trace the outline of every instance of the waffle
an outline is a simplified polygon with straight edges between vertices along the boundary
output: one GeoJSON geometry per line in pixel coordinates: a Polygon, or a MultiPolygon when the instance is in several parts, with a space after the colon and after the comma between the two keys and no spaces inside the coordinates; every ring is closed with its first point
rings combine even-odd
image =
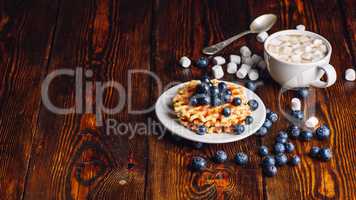
{"type": "MultiPolygon", "coordinates": [[[[234,133],[234,125],[240,124],[244,124],[245,118],[251,114],[251,110],[247,103],[248,101],[243,87],[235,84],[226,82],[228,89],[230,89],[232,93],[232,98],[240,97],[242,101],[242,105],[236,106],[230,103],[225,103],[219,106],[214,107],[209,105],[192,106],[189,102],[190,97],[195,94],[196,86],[201,82],[197,80],[192,80],[184,85],[183,87],[178,90],[177,95],[173,99],[173,107],[176,114],[180,123],[186,127],[194,131],[197,131],[197,129],[200,125],[204,125],[207,129],[207,133],[234,133]],[[229,107],[231,110],[231,116],[226,117],[222,114],[222,110],[226,107],[229,107]]],[[[215,79],[212,81],[213,85],[218,85],[219,81],[215,79]]]]}

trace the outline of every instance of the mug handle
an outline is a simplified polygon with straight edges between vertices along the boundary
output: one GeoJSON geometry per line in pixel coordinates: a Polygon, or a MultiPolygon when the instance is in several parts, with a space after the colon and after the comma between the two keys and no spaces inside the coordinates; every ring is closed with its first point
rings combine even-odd
{"type": "Polygon", "coordinates": [[[325,88],[330,86],[334,84],[336,81],[337,75],[336,77],[336,72],[333,66],[329,64],[325,64],[327,65],[319,66],[318,65],[318,70],[321,72],[319,77],[318,80],[315,81],[310,84],[312,86],[320,88],[325,88]],[[320,79],[323,75],[325,71],[327,78],[327,80],[325,81],[320,80],[320,79]]]}

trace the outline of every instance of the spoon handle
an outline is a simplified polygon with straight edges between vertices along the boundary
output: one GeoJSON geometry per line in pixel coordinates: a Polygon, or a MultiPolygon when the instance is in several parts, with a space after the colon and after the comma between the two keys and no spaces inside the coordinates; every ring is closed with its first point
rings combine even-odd
{"type": "Polygon", "coordinates": [[[251,31],[249,30],[247,31],[245,31],[227,39],[223,41],[208,47],[204,48],[202,51],[204,54],[209,55],[213,55],[217,53],[227,46],[229,45],[236,40],[247,34],[251,33],[251,31]]]}

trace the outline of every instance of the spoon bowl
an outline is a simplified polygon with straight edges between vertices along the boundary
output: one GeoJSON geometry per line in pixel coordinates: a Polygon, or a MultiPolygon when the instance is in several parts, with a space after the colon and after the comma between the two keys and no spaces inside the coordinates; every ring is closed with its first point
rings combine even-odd
{"type": "Polygon", "coordinates": [[[264,32],[270,30],[275,23],[277,19],[276,15],[272,14],[265,14],[256,18],[250,25],[250,29],[251,33],[257,33],[264,32]]]}

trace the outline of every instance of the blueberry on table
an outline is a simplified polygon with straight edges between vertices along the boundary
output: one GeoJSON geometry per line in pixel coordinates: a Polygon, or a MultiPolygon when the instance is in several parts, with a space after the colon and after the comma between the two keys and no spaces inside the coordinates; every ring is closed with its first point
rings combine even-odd
{"type": "Polygon", "coordinates": [[[231,109],[227,107],[223,108],[223,114],[225,117],[229,117],[231,114],[231,109]]]}
{"type": "Polygon", "coordinates": [[[209,62],[208,58],[204,57],[201,57],[197,60],[196,65],[200,68],[206,68],[208,66],[209,62]]]}
{"type": "Polygon", "coordinates": [[[320,148],[315,146],[311,148],[309,154],[312,158],[318,158],[319,152],[320,152],[320,148]]]}
{"type": "Polygon", "coordinates": [[[276,143],[282,143],[283,144],[287,142],[287,139],[286,139],[282,137],[277,136],[276,139],[276,143]]]}
{"type": "Polygon", "coordinates": [[[203,135],[207,133],[207,129],[204,125],[200,125],[199,127],[198,125],[197,134],[199,135],[203,135]]]}
{"type": "Polygon", "coordinates": [[[226,161],[227,159],[227,155],[224,151],[220,150],[216,152],[214,156],[214,161],[218,163],[222,163],[226,161]]]}
{"type": "Polygon", "coordinates": [[[207,164],[206,160],[202,157],[198,156],[194,156],[196,157],[193,157],[191,165],[192,169],[196,171],[200,171],[205,169],[207,165],[207,164]]]}
{"type": "Polygon", "coordinates": [[[225,92],[227,89],[227,84],[225,82],[221,82],[218,84],[218,88],[220,92],[225,92]]]}
{"type": "Polygon", "coordinates": [[[247,124],[251,124],[253,121],[253,117],[251,116],[247,116],[245,119],[245,123],[247,124]]]}
{"type": "Polygon", "coordinates": [[[299,138],[300,134],[300,130],[298,126],[292,125],[291,125],[288,130],[289,134],[291,138],[295,139],[299,138]]]}
{"type": "Polygon", "coordinates": [[[262,161],[262,165],[263,167],[270,166],[274,166],[275,164],[275,158],[272,156],[268,156],[264,157],[262,161]]]}
{"type": "Polygon", "coordinates": [[[328,148],[321,148],[319,152],[319,158],[323,161],[329,161],[332,157],[332,153],[330,149],[328,148]]]}
{"type": "Polygon", "coordinates": [[[241,98],[237,97],[236,96],[233,100],[233,105],[238,106],[242,104],[242,102],[241,98]]]}
{"type": "Polygon", "coordinates": [[[287,143],[285,143],[285,149],[286,153],[290,153],[294,151],[295,147],[293,143],[289,142],[287,143]]]}
{"type": "Polygon", "coordinates": [[[277,154],[284,153],[285,151],[285,147],[283,143],[276,143],[274,146],[274,152],[277,154]]]}
{"type": "Polygon", "coordinates": [[[245,153],[241,152],[240,152],[236,154],[235,159],[236,164],[241,165],[246,165],[248,162],[248,157],[245,153]]]}
{"type": "Polygon", "coordinates": [[[244,125],[235,125],[234,130],[237,135],[242,134],[245,130],[245,129],[244,125]]]}
{"type": "Polygon", "coordinates": [[[226,89],[224,93],[229,95],[233,95],[232,94],[231,90],[227,89],[226,89]]]}
{"type": "Polygon", "coordinates": [[[251,100],[249,100],[248,103],[249,106],[252,111],[256,110],[257,109],[259,105],[257,101],[253,99],[251,100]]]}
{"type": "Polygon", "coordinates": [[[279,154],[275,156],[275,161],[277,166],[282,166],[286,164],[287,164],[288,160],[287,156],[284,154],[279,154]]]}
{"type": "Polygon", "coordinates": [[[272,127],[272,123],[269,119],[265,119],[264,124],[263,122],[263,126],[267,128],[268,129],[270,129],[272,127]]]}
{"type": "Polygon", "coordinates": [[[231,99],[231,95],[227,94],[223,94],[222,98],[224,102],[229,103],[230,103],[232,98],[231,99]]]}
{"type": "Polygon", "coordinates": [[[313,133],[309,131],[302,131],[300,135],[300,138],[305,141],[310,141],[313,137],[313,133]]]}
{"type": "Polygon", "coordinates": [[[317,138],[317,139],[321,140],[328,139],[330,136],[330,129],[325,125],[323,125],[318,128],[317,129],[315,133],[317,138]]]}
{"type": "Polygon", "coordinates": [[[293,117],[299,120],[303,120],[304,118],[304,113],[303,112],[299,110],[296,110],[291,112],[292,117],[293,117]]]}
{"type": "Polygon", "coordinates": [[[256,88],[256,84],[252,81],[248,81],[245,85],[247,88],[253,91],[255,91],[257,87],[256,88]]]}
{"type": "Polygon", "coordinates": [[[278,120],[278,116],[277,113],[271,111],[269,112],[268,112],[266,116],[267,118],[268,119],[273,123],[277,121],[278,120]]]}
{"type": "Polygon", "coordinates": [[[305,98],[309,95],[309,91],[308,88],[299,88],[297,91],[297,95],[301,98],[305,98]]]}
{"type": "Polygon", "coordinates": [[[216,106],[218,106],[222,104],[223,103],[221,99],[217,96],[212,96],[211,101],[211,105],[215,107],[216,106]]]}
{"type": "Polygon", "coordinates": [[[283,139],[288,139],[288,134],[284,131],[280,131],[277,136],[278,137],[285,138],[283,139]]]}
{"type": "Polygon", "coordinates": [[[205,75],[200,79],[201,83],[205,83],[209,84],[210,82],[209,76],[205,75]]]}
{"type": "Polygon", "coordinates": [[[218,87],[214,86],[213,86],[211,87],[210,88],[210,94],[213,96],[217,96],[219,94],[219,90],[218,87]]]}
{"type": "Polygon", "coordinates": [[[197,85],[196,92],[198,94],[205,94],[209,92],[209,88],[210,90],[209,84],[205,83],[200,83],[202,84],[197,85]]]}
{"type": "Polygon", "coordinates": [[[263,167],[263,173],[265,176],[272,177],[276,175],[277,174],[277,170],[276,166],[272,165],[267,166],[263,167]]]}
{"type": "Polygon", "coordinates": [[[259,147],[259,155],[262,156],[267,156],[269,152],[268,147],[264,146],[260,146],[262,147],[259,147]]]}
{"type": "Polygon", "coordinates": [[[292,157],[289,162],[291,164],[289,165],[295,166],[299,164],[301,160],[299,156],[296,155],[292,157]]]}
{"type": "Polygon", "coordinates": [[[268,131],[268,129],[266,127],[262,126],[256,133],[256,135],[263,137],[263,136],[267,135],[268,131]]]}

